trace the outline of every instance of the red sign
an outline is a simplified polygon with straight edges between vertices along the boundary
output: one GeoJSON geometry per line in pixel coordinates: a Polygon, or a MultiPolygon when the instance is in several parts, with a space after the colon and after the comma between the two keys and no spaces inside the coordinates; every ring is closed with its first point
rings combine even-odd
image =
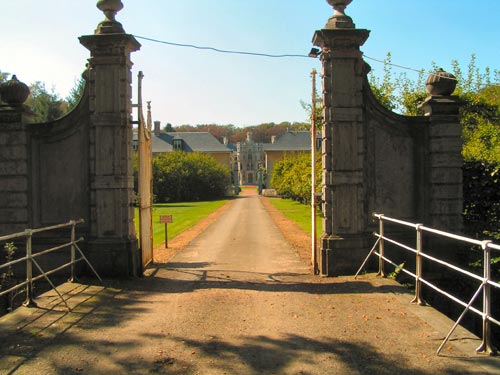
{"type": "Polygon", "coordinates": [[[169,223],[173,223],[173,219],[172,215],[161,215],[159,216],[160,220],[160,223],[165,223],[165,224],[169,223]]]}

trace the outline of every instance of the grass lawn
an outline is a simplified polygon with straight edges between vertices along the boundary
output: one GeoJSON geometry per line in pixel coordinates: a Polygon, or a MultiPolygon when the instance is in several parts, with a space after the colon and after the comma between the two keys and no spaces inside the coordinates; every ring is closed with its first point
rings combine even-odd
{"type": "MultiPolygon", "coordinates": [[[[171,203],[161,204],[155,204],[153,208],[153,245],[156,246],[165,243],[165,224],[159,223],[159,215],[172,215],[173,223],[168,224],[168,239],[170,240],[183,231],[192,226],[205,217],[217,209],[225,204],[228,200],[215,200],[217,201],[197,202],[171,203]]],[[[139,233],[138,224],[139,226],[138,209],[135,209],[135,224],[137,233],[139,233]]]]}
{"type": "MultiPolygon", "coordinates": [[[[286,216],[297,223],[303,230],[310,234],[312,233],[311,212],[311,207],[289,199],[275,198],[268,198],[272,204],[286,216]]],[[[317,209],[316,216],[316,229],[317,238],[321,237],[322,229],[322,221],[321,212],[317,209]]]]}

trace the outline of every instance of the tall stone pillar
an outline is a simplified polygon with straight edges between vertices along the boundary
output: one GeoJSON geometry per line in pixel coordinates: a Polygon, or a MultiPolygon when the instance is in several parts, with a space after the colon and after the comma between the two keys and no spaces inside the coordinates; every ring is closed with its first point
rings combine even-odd
{"type": "Polygon", "coordinates": [[[0,104],[0,225],[0,236],[23,231],[32,225],[30,221],[29,190],[30,178],[28,170],[30,153],[27,131],[27,125],[31,122],[33,115],[27,106],[23,105],[30,92],[28,86],[17,80],[15,74],[11,80],[3,84],[0,88],[0,98],[4,103],[0,104]]]}
{"type": "Polygon", "coordinates": [[[321,57],[323,82],[324,116],[322,135],[323,179],[322,179],[324,208],[323,233],[321,238],[320,273],[330,276],[351,272],[364,252],[368,242],[372,240],[365,227],[363,173],[365,154],[365,133],[363,103],[363,87],[368,68],[362,59],[360,48],[369,36],[369,31],[364,29],[356,29],[352,19],[343,13],[350,0],[327,0],[334,8],[335,12],[326,25],[324,29],[316,31],[313,40],[314,44],[322,49],[321,57]]]}
{"type": "Polygon", "coordinates": [[[90,127],[91,227],[87,250],[90,260],[101,273],[111,276],[132,276],[136,274],[141,264],[134,227],[133,190],[131,103],[131,83],[132,79],[130,53],[140,49],[140,45],[132,35],[126,34],[120,23],[115,20],[115,14],[124,7],[120,0],[99,0],[96,5],[106,15],[106,19],[98,25],[95,34],[80,37],[80,43],[90,50],[89,68],[90,102],[91,122],[90,127]]]}
{"type": "Polygon", "coordinates": [[[426,225],[446,231],[461,232],[463,228],[463,160],[461,155],[462,143],[459,113],[462,102],[457,96],[452,96],[456,83],[456,77],[440,69],[429,76],[426,83],[427,89],[430,95],[421,106],[430,120],[426,136],[426,143],[427,151],[425,168],[427,175],[425,190],[427,206],[425,221],[426,225]]]}

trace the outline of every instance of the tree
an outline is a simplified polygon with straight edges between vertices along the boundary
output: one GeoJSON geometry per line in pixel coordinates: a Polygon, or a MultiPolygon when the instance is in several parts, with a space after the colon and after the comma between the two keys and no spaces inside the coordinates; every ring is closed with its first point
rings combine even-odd
{"type": "MultiPolygon", "coordinates": [[[[457,85],[454,95],[458,95],[464,103],[461,114],[461,121],[464,143],[462,154],[466,161],[479,161],[500,166],[500,74],[498,70],[492,71],[487,67],[482,73],[476,64],[476,56],[472,55],[465,74],[456,60],[452,61],[453,73],[457,79],[457,85]]],[[[384,75],[382,79],[377,78],[372,72],[369,77],[372,91],[380,102],[390,109],[406,115],[421,115],[418,105],[423,102],[427,94],[424,84],[424,74],[422,69],[416,81],[409,80],[405,72],[396,77],[391,70],[391,55],[388,53],[384,66],[384,75]]],[[[436,64],[432,63],[432,71],[436,70],[436,64]]]]}
{"type": "Polygon", "coordinates": [[[7,81],[10,74],[11,73],[3,72],[0,70],[0,84],[7,81]]]}
{"type": "Polygon", "coordinates": [[[26,104],[31,107],[35,115],[34,122],[50,122],[60,117],[67,112],[67,104],[62,100],[60,98],[53,88],[50,93],[48,92],[43,82],[37,81],[30,85],[30,90],[31,92],[26,104]]]}
{"type": "Polygon", "coordinates": [[[71,111],[78,103],[83,94],[86,82],[84,78],[83,77],[78,80],[75,83],[69,94],[66,98],[67,106],[67,111],[71,111]]]}
{"type": "Polygon", "coordinates": [[[229,168],[222,166],[215,161],[215,159],[207,155],[199,153],[188,153],[180,151],[176,151],[158,155],[153,158],[153,189],[155,201],[160,202],[197,201],[214,199],[219,198],[224,196],[230,184],[230,173],[229,168]]]}
{"type": "MultiPolygon", "coordinates": [[[[311,154],[303,152],[296,154],[285,154],[282,160],[276,163],[272,171],[271,184],[282,197],[289,198],[305,204],[309,204],[311,199],[311,154]]],[[[321,181],[321,155],[318,154],[316,158],[316,181],[321,181]]],[[[317,184],[318,193],[321,187],[317,184]]]]}

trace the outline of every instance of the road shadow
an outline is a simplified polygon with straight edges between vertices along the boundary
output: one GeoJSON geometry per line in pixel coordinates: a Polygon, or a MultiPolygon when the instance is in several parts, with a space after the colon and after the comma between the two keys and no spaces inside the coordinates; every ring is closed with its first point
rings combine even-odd
{"type": "MultiPolygon", "coordinates": [[[[123,335],[120,326],[131,320],[143,320],[149,309],[149,296],[158,294],[188,292],[205,288],[232,288],[268,291],[306,291],[310,293],[363,293],[362,290],[375,292],[390,291],[382,286],[377,288],[367,281],[343,282],[320,284],[264,282],[257,283],[238,281],[174,280],[151,276],[143,279],[129,280],[107,280],[105,288],[86,287],[77,292],[68,292],[64,295],[73,310],[68,313],[61,302],[55,302],[49,306],[31,310],[35,312],[6,330],[2,323],[0,354],[0,374],[38,373],[37,363],[42,357],[45,368],[51,368],[50,374],[192,374],[199,373],[222,374],[289,374],[288,369],[296,364],[297,358],[301,358],[301,369],[293,374],[311,375],[328,373],[374,375],[391,375],[395,374],[418,375],[445,374],[449,375],[468,374],[485,374],[479,367],[477,372],[464,367],[468,359],[444,359],[436,356],[426,360],[436,362],[436,367],[429,370],[420,368],[411,362],[418,361],[411,352],[401,347],[397,355],[383,353],[375,342],[347,340],[329,336],[328,332],[321,332],[315,339],[297,334],[242,336],[230,342],[222,336],[200,336],[204,339],[175,335],[146,329],[133,335],[123,335]],[[151,346],[153,355],[147,358],[136,354],[138,348],[145,345],[151,346]],[[121,339],[103,338],[101,332],[110,330],[115,332],[112,336],[121,339]],[[103,360],[113,368],[112,372],[103,371],[102,364],[103,360]],[[322,362],[316,362],[309,358],[319,358],[322,362]]],[[[282,273],[269,276],[277,278],[300,277],[304,275],[282,273]]],[[[145,327],[151,322],[144,321],[145,327]]],[[[385,336],[382,340],[393,339],[385,336]]]]}
{"type": "Polygon", "coordinates": [[[143,281],[130,284],[126,287],[140,291],[162,291],[166,293],[186,293],[206,289],[226,289],[251,290],[265,292],[294,292],[312,294],[355,294],[378,293],[405,293],[409,291],[398,284],[378,283],[350,278],[321,278],[308,274],[284,272],[274,273],[220,269],[214,268],[214,263],[204,262],[197,262],[193,263],[185,262],[175,263],[154,264],[149,267],[148,276],[144,277],[143,281]]]}

